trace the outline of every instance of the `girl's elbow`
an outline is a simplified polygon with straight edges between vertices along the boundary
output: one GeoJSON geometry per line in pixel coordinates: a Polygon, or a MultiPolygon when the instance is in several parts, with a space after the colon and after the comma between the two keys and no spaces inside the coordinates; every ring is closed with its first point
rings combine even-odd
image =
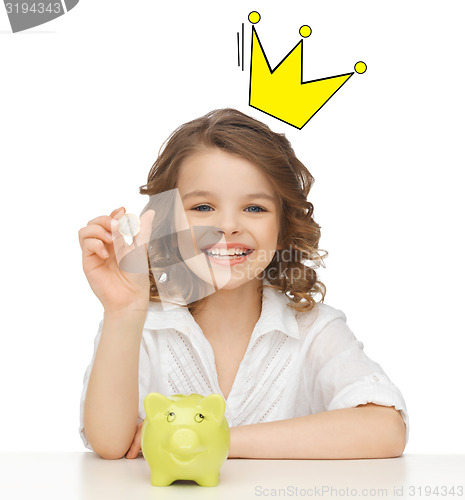
{"type": "Polygon", "coordinates": [[[118,460],[124,457],[125,456],[125,452],[122,453],[122,454],[119,452],[106,451],[106,452],[99,454],[98,455],[102,458],[108,460],[118,460]]]}
{"type": "Polygon", "coordinates": [[[109,460],[117,460],[123,458],[127,452],[129,448],[124,442],[116,443],[115,440],[109,439],[102,436],[93,436],[91,432],[87,437],[89,443],[95,453],[101,458],[109,460]]]}
{"type": "Polygon", "coordinates": [[[90,443],[93,447],[94,451],[100,458],[108,460],[116,460],[120,459],[124,457],[127,451],[120,448],[113,448],[106,446],[98,447],[100,446],[95,446],[90,443]]]}
{"type": "Polygon", "coordinates": [[[405,449],[406,443],[406,426],[402,417],[398,411],[396,411],[394,417],[395,417],[391,427],[392,431],[389,433],[390,437],[389,442],[387,446],[390,458],[400,457],[403,453],[405,449]]]}
{"type": "Polygon", "coordinates": [[[399,411],[394,408],[387,409],[383,406],[381,410],[376,410],[376,421],[375,425],[372,429],[373,433],[366,445],[371,449],[367,454],[369,458],[392,458],[399,457],[403,454],[406,444],[406,427],[403,419],[399,411]]]}
{"type": "Polygon", "coordinates": [[[406,429],[404,424],[404,428],[399,431],[397,437],[395,441],[394,448],[393,453],[394,451],[393,457],[400,457],[403,453],[405,449],[406,443],[406,429]]]}

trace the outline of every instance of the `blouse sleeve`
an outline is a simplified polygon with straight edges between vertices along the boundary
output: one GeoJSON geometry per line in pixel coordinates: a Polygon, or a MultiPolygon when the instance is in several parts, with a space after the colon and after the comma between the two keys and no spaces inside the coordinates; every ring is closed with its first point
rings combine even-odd
{"type": "MultiPolygon", "coordinates": [[[[142,337],[139,361],[139,398],[138,419],[138,423],[142,422],[145,418],[144,401],[144,396],[148,393],[150,373],[146,368],[150,365],[150,361],[148,357],[144,336],[142,337]]],[[[84,407],[88,384],[102,332],[103,326],[103,320],[101,320],[99,325],[97,334],[94,341],[94,350],[91,362],[85,372],[83,380],[83,388],[80,403],[80,423],[79,432],[85,447],[92,451],[94,451],[87,438],[84,426],[84,407]]]]}
{"type": "Polygon", "coordinates": [[[307,388],[310,394],[312,413],[352,407],[371,402],[375,404],[386,406],[393,406],[400,411],[406,426],[406,443],[409,435],[409,420],[406,405],[402,395],[398,388],[393,384],[379,364],[371,360],[365,353],[363,343],[358,341],[346,323],[345,319],[338,318],[329,322],[314,338],[307,352],[306,366],[308,367],[307,388]]]}

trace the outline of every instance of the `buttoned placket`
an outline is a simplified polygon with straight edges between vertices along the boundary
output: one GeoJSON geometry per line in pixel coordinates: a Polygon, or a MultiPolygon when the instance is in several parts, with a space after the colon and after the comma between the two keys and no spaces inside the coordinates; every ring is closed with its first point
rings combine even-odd
{"type": "Polygon", "coordinates": [[[219,385],[218,373],[216,366],[216,362],[212,346],[208,341],[198,323],[194,320],[190,327],[190,334],[191,341],[197,352],[202,362],[211,382],[217,392],[222,395],[226,402],[226,405],[230,412],[232,412],[238,399],[243,395],[243,391],[238,392],[238,386],[245,386],[242,382],[246,380],[248,376],[247,367],[250,365],[249,360],[250,352],[258,340],[261,335],[263,335],[259,321],[255,326],[244,355],[239,366],[229,394],[227,400],[224,396],[219,385]]]}

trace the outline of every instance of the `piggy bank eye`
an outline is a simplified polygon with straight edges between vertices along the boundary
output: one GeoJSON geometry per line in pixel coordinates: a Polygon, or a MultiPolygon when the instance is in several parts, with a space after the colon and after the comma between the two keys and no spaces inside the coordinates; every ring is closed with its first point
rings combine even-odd
{"type": "Polygon", "coordinates": [[[167,416],[167,421],[170,422],[174,420],[175,418],[175,413],[173,412],[169,412],[167,416]]]}
{"type": "Polygon", "coordinates": [[[204,415],[203,415],[200,413],[199,413],[195,415],[195,421],[200,423],[201,422],[205,419],[204,415]]]}

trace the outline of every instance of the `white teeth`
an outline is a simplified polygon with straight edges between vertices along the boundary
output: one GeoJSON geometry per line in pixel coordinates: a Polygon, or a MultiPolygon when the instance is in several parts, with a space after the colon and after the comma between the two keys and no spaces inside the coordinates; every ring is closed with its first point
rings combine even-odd
{"type": "Polygon", "coordinates": [[[248,249],[242,249],[238,248],[234,249],[233,248],[229,249],[221,248],[223,249],[214,248],[206,251],[207,254],[213,256],[221,258],[224,257],[232,257],[241,256],[243,255],[252,252],[248,249]]]}

